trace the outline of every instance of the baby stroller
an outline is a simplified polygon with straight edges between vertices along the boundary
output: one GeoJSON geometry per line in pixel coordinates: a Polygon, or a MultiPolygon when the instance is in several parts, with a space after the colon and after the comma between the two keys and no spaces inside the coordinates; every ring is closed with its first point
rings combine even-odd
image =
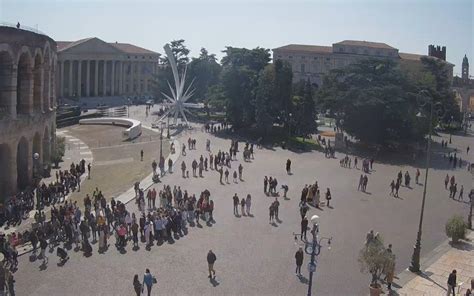
{"type": "Polygon", "coordinates": [[[63,248],[59,247],[57,247],[57,255],[60,259],[60,263],[63,264],[69,259],[69,257],[67,253],[63,248]]]}

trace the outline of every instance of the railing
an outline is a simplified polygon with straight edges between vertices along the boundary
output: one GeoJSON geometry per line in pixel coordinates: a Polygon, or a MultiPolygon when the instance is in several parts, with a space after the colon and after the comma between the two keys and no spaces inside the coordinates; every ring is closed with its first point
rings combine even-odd
{"type": "MultiPolygon", "coordinates": [[[[20,27],[19,28],[20,30],[24,30],[39,34],[46,36],[48,35],[41,31],[36,28],[36,29],[32,27],[26,26],[25,26],[20,23],[20,27]]],[[[6,22],[0,22],[0,26],[15,28],[17,28],[17,24],[10,23],[6,22]]]]}

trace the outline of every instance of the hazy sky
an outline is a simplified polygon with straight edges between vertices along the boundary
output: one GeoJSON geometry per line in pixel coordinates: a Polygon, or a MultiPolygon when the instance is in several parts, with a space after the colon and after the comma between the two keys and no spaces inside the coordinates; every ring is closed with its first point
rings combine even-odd
{"type": "Polygon", "coordinates": [[[384,42],[404,52],[427,54],[428,44],[447,45],[447,60],[456,65],[454,73],[460,73],[462,59],[465,53],[470,60],[470,73],[474,76],[474,9],[473,0],[447,0],[443,1],[421,0],[344,0],[323,1],[279,0],[190,0],[186,1],[132,0],[98,0],[94,1],[76,0],[0,0],[0,21],[36,27],[56,40],[75,40],[88,37],[97,37],[105,41],[130,43],[163,53],[163,45],[173,39],[185,39],[192,56],[197,55],[200,48],[204,47],[221,57],[224,46],[273,48],[292,43],[319,45],[330,45],[335,42],[348,39],[384,42]]]}

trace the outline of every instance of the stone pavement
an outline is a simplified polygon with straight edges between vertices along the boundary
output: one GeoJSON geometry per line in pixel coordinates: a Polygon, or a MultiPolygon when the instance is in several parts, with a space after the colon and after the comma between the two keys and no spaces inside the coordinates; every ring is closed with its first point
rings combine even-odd
{"type": "MultiPolygon", "coordinates": [[[[292,233],[300,230],[299,203],[301,188],[317,180],[322,189],[331,188],[333,208],[310,209],[308,216],[315,214],[320,215],[321,235],[334,237],[330,252],[325,247],[318,258],[318,267],[313,279],[313,295],[367,295],[370,275],[360,273],[357,258],[368,230],[373,229],[382,234],[386,243],[392,243],[397,260],[397,273],[403,271],[409,264],[416,236],[422,187],[402,188],[398,199],[389,196],[388,184],[399,170],[414,172],[412,164],[375,161],[374,171],[369,174],[368,194],[356,190],[361,170],[341,168],[338,159],[328,159],[317,151],[297,153],[276,147],[256,150],[254,159],[250,162],[242,161],[240,152],[237,161],[232,161],[232,171],[241,163],[244,167],[243,181],[219,184],[219,174],[212,170],[204,172],[204,178],[182,178],[179,170],[164,177],[163,182],[151,186],[159,191],[164,185],[179,186],[194,195],[208,188],[215,203],[214,224],[189,227],[186,233],[171,243],[156,245],[147,250],[142,243],[139,250],[133,250],[130,243],[122,253],[113,247],[114,238],[109,250],[103,254],[97,254],[97,245],[93,244],[93,255],[87,259],[81,252],[69,252],[71,259],[63,266],[57,266],[58,259],[52,254],[46,272],[39,262],[29,262],[29,256],[20,257],[19,270],[15,273],[18,295],[133,295],[132,279],[134,274],[142,275],[146,267],[159,279],[152,295],[285,295],[306,295],[309,274],[305,268],[310,256],[305,255],[303,275],[300,279],[294,275],[294,256],[299,244],[294,242],[292,233]],[[269,224],[268,207],[274,199],[263,193],[263,176],[275,176],[280,184],[289,185],[288,200],[280,198],[280,223],[269,224]],[[232,211],[232,196],[235,192],[240,197],[252,194],[252,216],[233,216],[232,211]],[[218,258],[216,263],[217,279],[211,282],[207,277],[206,252],[212,248],[218,258]],[[289,157],[292,161],[292,176],[285,172],[285,162],[289,157]]],[[[442,181],[446,173],[455,174],[459,184],[469,185],[473,178],[464,170],[454,170],[443,163],[431,171],[425,214],[422,254],[428,253],[446,240],[444,224],[452,214],[466,215],[467,204],[450,199],[442,181]]],[[[197,148],[180,157],[187,164],[207,153],[204,148],[206,139],[210,139],[213,153],[219,150],[227,151],[233,135],[218,136],[205,133],[198,127],[191,131],[185,130],[175,138],[184,143],[188,137],[197,139],[197,148]]],[[[144,108],[132,107],[130,113],[147,125],[151,125],[151,116],[144,120],[144,108]]],[[[462,148],[472,138],[455,138],[462,148]]],[[[137,206],[130,202],[126,207],[137,214],[137,206]]]]}
{"type": "Polygon", "coordinates": [[[402,287],[396,291],[399,295],[409,296],[414,295],[424,295],[429,296],[442,295],[446,295],[447,291],[447,279],[452,270],[456,269],[457,273],[457,280],[458,286],[455,291],[460,295],[464,295],[466,291],[470,286],[471,279],[474,279],[474,230],[467,235],[467,239],[453,246],[447,241],[428,254],[425,260],[421,262],[421,267],[422,271],[416,275],[407,270],[400,274],[398,284],[402,287]]]}

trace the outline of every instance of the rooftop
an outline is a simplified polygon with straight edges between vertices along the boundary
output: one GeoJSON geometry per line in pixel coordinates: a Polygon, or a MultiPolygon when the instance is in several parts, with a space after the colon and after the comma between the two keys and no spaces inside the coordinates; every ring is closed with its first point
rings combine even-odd
{"type": "MultiPolygon", "coordinates": [[[[159,53],[128,43],[122,43],[115,42],[111,43],[107,43],[110,45],[123,52],[123,53],[132,54],[157,54],[159,53]]],[[[76,41],[57,41],[57,51],[59,52],[65,50],[74,46],[88,41],[92,39],[94,39],[94,37],[90,37],[90,38],[81,39],[76,41]]]]}
{"type": "Polygon", "coordinates": [[[278,50],[293,51],[302,52],[300,51],[315,53],[332,53],[332,47],[330,46],[322,46],[308,45],[294,44],[290,44],[288,45],[272,49],[274,50],[278,50]]]}
{"type": "Polygon", "coordinates": [[[388,49],[396,49],[384,43],[374,42],[365,41],[349,40],[345,40],[340,42],[334,43],[336,44],[347,45],[356,46],[360,46],[373,48],[388,49]]]}

